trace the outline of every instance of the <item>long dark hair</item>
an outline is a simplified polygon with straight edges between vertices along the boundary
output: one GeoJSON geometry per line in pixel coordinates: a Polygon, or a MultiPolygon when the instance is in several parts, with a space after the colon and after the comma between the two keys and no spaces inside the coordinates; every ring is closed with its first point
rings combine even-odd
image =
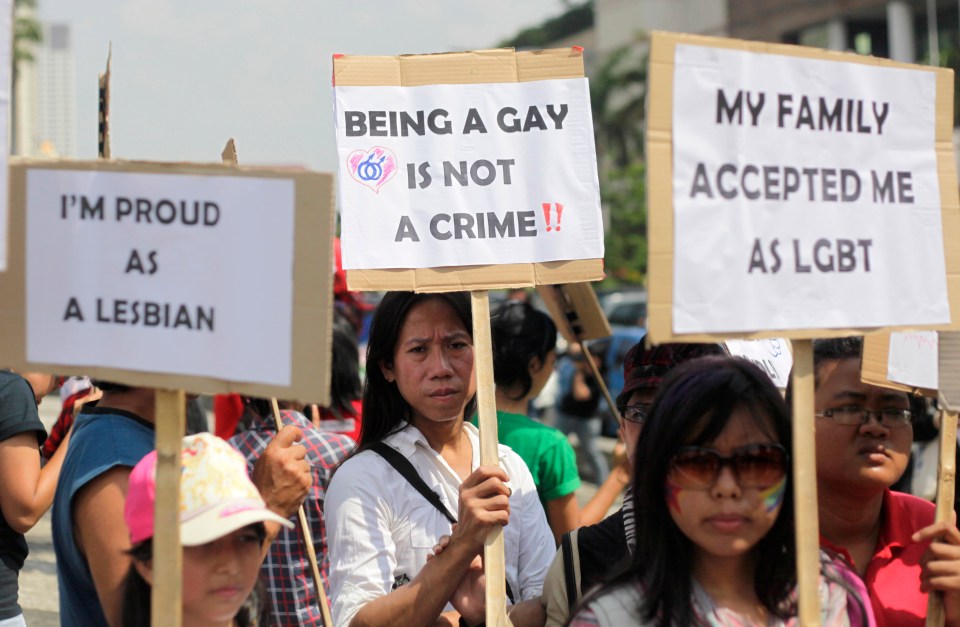
{"type": "MultiPolygon", "coordinates": [[[[642,612],[647,621],[655,621],[662,626],[695,624],[691,603],[694,547],[692,543],[679,529],[669,513],[665,485],[671,459],[680,447],[711,442],[722,432],[734,411],[743,408],[774,441],[791,451],[791,428],[788,408],[768,376],[746,360],[729,357],[704,357],[678,366],[665,379],[637,444],[634,473],[637,546],[632,565],[632,574],[638,577],[646,592],[642,612]]],[[[752,550],[764,558],[757,560],[753,585],[758,599],[771,614],[785,618],[797,610],[789,598],[795,582],[794,524],[792,474],[788,463],[786,487],[780,512],[772,527],[752,550]]]]}
{"type": "MultiPolygon", "coordinates": [[[[470,296],[464,292],[425,294],[409,292],[389,292],[383,298],[372,320],[367,350],[366,369],[366,379],[363,390],[363,417],[358,445],[351,454],[351,457],[368,448],[372,443],[379,442],[392,433],[404,427],[412,417],[410,407],[401,395],[395,382],[387,381],[380,367],[381,363],[392,364],[395,349],[402,328],[410,311],[417,305],[432,299],[441,299],[450,305],[470,336],[473,336],[470,296]]],[[[477,408],[475,396],[468,401],[464,414],[471,417],[477,408]]]]}
{"type": "Polygon", "coordinates": [[[362,386],[359,371],[359,352],[355,334],[347,321],[337,316],[333,329],[332,344],[330,403],[329,409],[338,415],[354,415],[355,411],[350,403],[362,397],[362,386]]]}
{"type": "Polygon", "coordinates": [[[543,365],[548,354],[555,349],[557,338],[557,327],[550,317],[527,303],[516,301],[506,301],[491,317],[491,330],[493,349],[494,380],[497,385],[505,389],[515,389],[519,384],[519,394],[512,400],[519,400],[528,394],[534,382],[528,368],[532,359],[538,358],[543,365]]]}
{"type": "MultiPolygon", "coordinates": [[[[121,627],[139,627],[151,624],[151,585],[140,575],[132,561],[124,581],[121,620],[121,627]]],[[[270,624],[270,609],[265,591],[258,576],[256,585],[236,615],[235,620],[237,627],[256,627],[270,624]]],[[[134,562],[149,563],[153,557],[153,538],[135,544],[128,553],[134,562]]],[[[262,544],[266,536],[264,523],[251,524],[259,537],[262,544]]]]}

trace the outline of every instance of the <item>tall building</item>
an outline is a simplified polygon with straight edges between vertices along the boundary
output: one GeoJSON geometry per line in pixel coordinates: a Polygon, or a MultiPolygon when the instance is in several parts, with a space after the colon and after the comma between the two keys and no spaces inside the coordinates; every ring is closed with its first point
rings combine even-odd
{"type": "Polygon", "coordinates": [[[16,119],[16,149],[18,154],[35,157],[64,157],[71,158],[76,156],[75,91],[75,71],[70,26],[66,24],[43,24],[43,42],[33,47],[34,62],[21,64],[17,88],[15,111],[16,119]]]}

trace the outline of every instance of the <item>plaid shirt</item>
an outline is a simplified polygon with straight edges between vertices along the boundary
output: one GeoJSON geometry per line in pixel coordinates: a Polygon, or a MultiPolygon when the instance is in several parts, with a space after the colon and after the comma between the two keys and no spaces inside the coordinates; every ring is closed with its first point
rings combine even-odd
{"type": "MultiPolygon", "coordinates": [[[[270,548],[261,570],[261,578],[272,605],[273,623],[279,627],[324,625],[307,552],[299,527],[291,530],[282,529],[270,548]]],[[[323,518],[324,499],[331,472],[355,445],[347,436],[317,431],[301,413],[283,410],[281,417],[283,425],[291,424],[300,428],[304,438],[299,442],[306,447],[313,474],[313,484],[303,505],[314,543],[325,591],[329,596],[327,542],[323,518]]],[[[248,460],[248,473],[252,473],[253,465],[277,432],[273,416],[266,418],[256,417],[248,431],[236,435],[228,441],[248,460]]]]}

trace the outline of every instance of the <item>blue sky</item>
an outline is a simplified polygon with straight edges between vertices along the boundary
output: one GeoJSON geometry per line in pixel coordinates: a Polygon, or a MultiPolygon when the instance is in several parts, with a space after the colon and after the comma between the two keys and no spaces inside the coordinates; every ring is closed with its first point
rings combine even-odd
{"type": "Polygon", "coordinates": [[[109,41],[113,44],[111,123],[113,158],[173,161],[215,161],[228,137],[236,137],[241,164],[294,164],[327,171],[335,169],[330,56],[335,53],[362,54],[391,54],[463,50],[491,47],[498,41],[565,10],[563,0],[444,0],[341,2],[299,0],[38,0],[38,15],[43,21],[71,23],[76,69],[78,158],[96,157],[96,76],[104,69],[109,41]]]}

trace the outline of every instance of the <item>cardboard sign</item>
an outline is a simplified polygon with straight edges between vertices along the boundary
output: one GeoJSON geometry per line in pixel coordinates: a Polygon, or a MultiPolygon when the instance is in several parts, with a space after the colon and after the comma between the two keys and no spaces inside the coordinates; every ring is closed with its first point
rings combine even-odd
{"type": "Polygon", "coordinates": [[[103,162],[18,162],[11,167],[13,220],[11,272],[0,278],[3,293],[11,295],[0,306],[4,323],[0,328],[0,362],[13,367],[62,373],[83,373],[114,381],[203,392],[240,391],[264,396],[317,401],[328,397],[330,323],[332,199],[331,175],[188,165],[103,162]]]}
{"type": "Polygon", "coordinates": [[[942,408],[949,412],[960,412],[960,332],[941,332],[939,336],[938,349],[938,365],[939,401],[942,408]]]}
{"type": "Polygon", "coordinates": [[[349,286],[353,289],[409,289],[441,291],[577,282],[602,278],[603,237],[588,90],[583,74],[582,50],[574,49],[519,53],[509,50],[393,57],[360,57],[338,54],[334,59],[335,107],[340,172],[342,241],[349,286]]]}
{"type": "Polygon", "coordinates": [[[948,71],[803,48],[659,34],[653,38],[649,163],[651,188],[651,334],[656,342],[697,335],[713,336],[768,331],[783,337],[814,337],[828,330],[903,327],[948,328],[952,322],[947,282],[956,287],[960,258],[951,252],[945,262],[944,239],[960,229],[956,179],[952,153],[952,74],[948,71]]]}
{"type": "Polygon", "coordinates": [[[887,377],[892,381],[915,387],[934,389],[939,388],[938,377],[938,332],[925,331],[923,332],[895,332],[890,334],[887,377]]]}
{"type": "MultiPolygon", "coordinates": [[[[926,388],[889,379],[890,363],[891,337],[894,333],[886,332],[880,332],[864,336],[864,340],[861,367],[861,380],[869,384],[933,398],[937,396],[937,388],[926,388]]],[[[942,347],[938,346],[937,352],[941,351],[942,347]]],[[[942,354],[939,359],[942,363],[942,354]]]]}
{"type": "Polygon", "coordinates": [[[536,289],[544,302],[562,337],[568,342],[580,342],[608,337],[613,333],[592,286],[588,283],[572,283],[574,284],[540,286],[536,289]]]}
{"type": "Polygon", "coordinates": [[[789,381],[790,373],[793,363],[789,340],[778,338],[768,338],[757,340],[728,340],[724,343],[730,354],[749,360],[765,372],[779,389],[785,390],[789,381]]]}

